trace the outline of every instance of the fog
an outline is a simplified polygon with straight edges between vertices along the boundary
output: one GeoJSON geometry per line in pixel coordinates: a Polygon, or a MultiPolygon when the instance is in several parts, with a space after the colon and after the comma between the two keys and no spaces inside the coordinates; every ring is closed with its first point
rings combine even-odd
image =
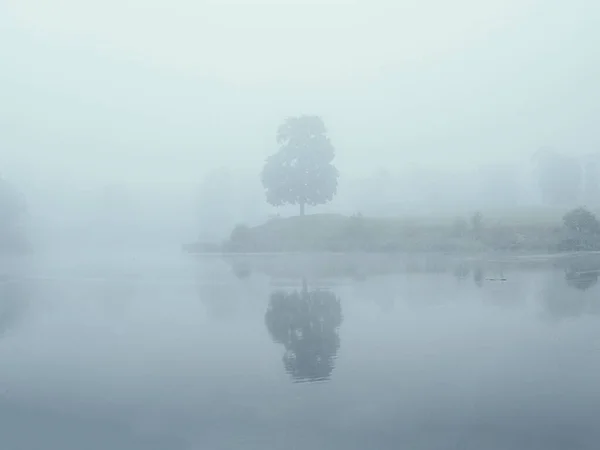
{"type": "MultiPolygon", "coordinates": [[[[27,197],[30,215],[49,230],[54,227],[67,234],[96,220],[104,190],[117,186],[124,190],[139,219],[134,236],[154,228],[172,242],[194,239],[200,232],[214,237],[237,222],[258,223],[273,214],[287,212],[266,205],[258,174],[267,156],[276,151],[275,130],[288,115],[317,114],[323,118],[336,151],[335,164],[340,172],[340,191],[332,203],[313,209],[318,212],[435,213],[452,199],[462,211],[514,200],[526,205],[540,202],[532,159],[536,150],[547,145],[567,155],[578,156],[597,151],[600,139],[597,130],[600,58],[593,46],[599,36],[595,26],[600,7],[588,1],[440,1],[411,2],[330,0],[323,2],[142,1],[8,0],[0,4],[0,95],[0,173],[27,197]],[[487,169],[505,171],[480,189],[487,169]],[[218,180],[225,170],[230,180],[218,180]],[[471,195],[481,189],[489,195],[471,195]]],[[[117,215],[134,212],[123,205],[117,215]]]]}
{"type": "Polygon", "coordinates": [[[597,359],[600,259],[600,168],[599,5],[589,0],[302,0],[0,0],[0,362],[0,439],[2,449],[61,449],[329,448],[441,448],[532,449],[599,448],[597,359]]]}

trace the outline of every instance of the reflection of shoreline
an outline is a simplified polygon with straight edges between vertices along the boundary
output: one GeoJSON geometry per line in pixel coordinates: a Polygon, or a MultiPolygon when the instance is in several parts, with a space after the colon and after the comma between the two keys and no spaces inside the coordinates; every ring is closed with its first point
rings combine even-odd
{"type": "Polygon", "coordinates": [[[597,283],[600,271],[600,266],[580,265],[574,264],[565,269],[565,282],[570,286],[580,290],[587,290],[597,283]]]}
{"type": "Polygon", "coordinates": [[[466,255],[460,256],[437,253],[419,253],[398,255],[392,254],[345,254],[325,253],[321,254],[299,253],[300,254],[232,255],[223,255],[223,259],[241,279],[253,273],[259,273],[275,279],[297,279],[303,277],[314,279],[321,278],[346,278],[358,281],[374,276],[420,273],[453,273],[462,277],[467,272],[472,272],[477,285],[481,282],[485,272],[500,273],[504,270],[509,271],[525,271],[547,269],[558,267],[565,268],[577,263],[594,264],[600,267],[600,253],[563,254],[557,255],[524,255],[488,254],[485,258],[466,255]]]}
{"type": "Polygon", "coordinates": [[[32,282],[28,277],[34,272],[35,263],[35,259],[28,256],[8,256],[4,255],[0,257],[0,338],[16,329],[24,319],[30,306],[32,282]]]}
{"type": "Polygon", "coordinates": [[[583,258],[571,261],[561,269],[563,275],[560,281],[555,277],[549,279],[547,284],[542,291],[542,299],[544,314],[553,320],[559,320],[587,315],[595,316],[600,315],[600,299],[595,291],[600,273],[600,262],[593,259],[587,259],[583,258]]]}
{"type": "MultiPolygon", "coordinates": [[[[242,255],[228,258],[228,263],[243,266],[244,275],[261,274],[270,279],[271,288],[287,291],[299,277],[313,280],[312,286],[322,286],[326,289],[336,286],[351,286],[353,290],[359,289],[359,285],[364,284],[366,289],[379,281],[379,276],[396,280],[405,286],[397,289],[409,289],[415,295],[412,283],[419,283],[419,277],[403,277],[402,275],[424,274],[452,276],[457,281],[458,285],[448,285],[449,290],[459,286],[466,294],[472,286],[481,292],[471,294],[479,299],[501,305],[524,304],[532,296],[539,301],[538,306],[544,310],[546,315],[556,318],[580,315],[600,314],[600,296],[597,301],[594,297],[600,276],[600,253],[566,254],[554,259],[540,257],[496,259],[459,259],[446,255],[439,256],[431,254],[405,255],[401,258],[396,255],[325,255],[311,254],[255,256],[242,255]]],[[[433,298],[437,295],[435,285],[419,294],[433,298]]]]}
{"type": "Polygon", "coordinates": [[[309,291],[304,280],[302,290],[285,291],[278,290],[271,293],[268,308],[265,314],[265,324],[274,342],[284,345],[285,350],[283,361],[286,372],[291,376],[294,382],[306,382],[325,381],[329,379],[333,370],[340,344],[338,329],[343,320],[340,300],[333,292],[326,290],[317,290],[309,291]]]}
{"type": "Polygon", "coordinates": [[[28,307],[29,296],[27,291],[28,287],[24,280],[18,280],[14,279],[0,282],[0,337],[3,337],[17,326],[22,320],[28,307]]]}

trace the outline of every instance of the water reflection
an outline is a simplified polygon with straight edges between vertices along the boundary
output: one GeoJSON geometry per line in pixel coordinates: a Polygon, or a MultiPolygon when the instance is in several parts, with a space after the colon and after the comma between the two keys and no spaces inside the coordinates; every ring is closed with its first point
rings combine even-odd
{"type": "MultiPolygon", "coordinates": [[[[269,259],[270,277],[248,263],[254,274],[244,279],[244,270],[235,273],[218,261],[206,261],[199,267],[183,265],[177,277],[161,262],[131,268],[140,278],[107,271],[100,283],[97,277],[72,277],[72,266],[55,271],[57,278],[24,273],[29,281],[0,285],[0,329],[16,331],[0,341],[0,422],[1,450],[49,448],[53,449],[174,450],[197,448],[273,449],[277,448],[386,449],[405,448],[534,449],[599,449],[600,435],[595,419],[600,413],[600,392],[595,375],[598,371],[597,344],[600,340],[600,328],[592,316],[599,287],[588,279],[591,265],[513,266],[500,261],[470,261],[456,269],[457,283],[449,264],[443,273],[426,273],[423,265],[408,273],[404,262],[379,276],[375,258],[354,271],[370,275],[365,281],[355,282],[337,268],[318,276],[314,265],[301,266],[269,259]],[[558,317],[579,315],[564,326],[551,326],[538,320],[541,307],[558,317]],[[116,320],[98,308],[99,299],[118,309],[129,299],[128,311],[116,320]],[[334,383],[311,384],[299,394],[297,383],[333,379],[334,383]],[[343,320],[344,362],[338,361],[343,320]],[[385,371],[377,369],[385,355],[385,371]],[[298,285],[303,276],[312,282],[298,285]]],[[[97,273],[96,262],[81,266],[84,275],[97,273]]]]}
{"type": "Polygon", "coordinates": [[[483,268],[481,266],[477,266],[473,272],[473,280],[476,286],[480,288],[483,286],[483,282],[484,276],[483,268]]]}
{"type": "Polygon", "coordinates": [[[469,266],[465,263],[461,263],[456,265],[453,269],[453,273],[456,278],[460,281],[465,279],[468,277],[470,270],[469,266]]]}
{"type": "Polygon", "coordinates": [[[233,273],[236,277],[237,278],[241,280],[248,278],[252,273],[252,271],[248,264],[240,263],[233,263],[232,266],[232,271],[233,273]]]}
{"type": "Polygon", "coordinates": [[[28,287],[23,281],[14,279],[6,279],[0,281],[0,337],[2,337],[12,330],[23,318],[28,306],[28,287]]]}
{"type": "Polygon", "coordinates": [[[93,295],[98,298],[106,314],[111,317],[121,317],[126,313],[128,306],[131,300],[135,295],[137,288],[137,283],[132,277],[122,276],[118,277],[112,276],[104,279],[99,286],[93,285],[92,288],[96,291],[93,295]]]}
{"type": "Polygon", "coordinates": [[[587,314],[596,315],[600,313],[600,304],[597,299],[591,297],[586,293],[582,292],[577,295],[570,295],[563,290],[555,288],[557,286],[548,286],[544,291],[542,300],[544,310],[547,316],[554,320],[558,320],[578,317],[587,314]]]}
{"type": "Polygon", "coordinates": [[[592,287],[597,283],[600,270],[600,262],[596,261],[577,261],[577,260],[570,263],[565,270],[565,280],[568,286],[584,291],[592,287]]]}
{"type": "Polygon", "coordinates": [[[586,290],[593,286],[597,283],[598,279],[598,271],[585,272],[571,271],[565,271],[565,279],[568,285],[577,289],[582,290],[586,290]]]}
{"type": "Polygon", "coordinates": [[[308,290],[305,280],[301,291],[296,290],[289,292],[279,290],[271,293],[269,304],[265,317],[265,324],[274,342],[284,345],[285,350],[283,361],[285,369],[295,382],[311,382],[328,380],[331,375],[340,345],[338,330],[343,320],[340,301],[338,297],[332,292],[327,290],[308,290]]]}
{"type": "Polygon", "coordinates": [[[578,258],[567,262],[563,269],[563,275],[562,280],[555,276],[550,276],[542,292],[542,303],[546,315],[554,320],[579,317],[585,315],[600,315],[600,301],[594,288],[597,284],[600,271],[600,262],[587,258],[578,258]]]}

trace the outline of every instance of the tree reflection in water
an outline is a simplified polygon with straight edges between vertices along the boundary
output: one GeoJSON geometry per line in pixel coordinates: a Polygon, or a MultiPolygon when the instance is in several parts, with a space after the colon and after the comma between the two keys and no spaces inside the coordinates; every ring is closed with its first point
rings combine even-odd
{"type": "Polygon", "coordinates": [[[481,266],[477,266],[473,272],[473,280],[476,286],[480,288],[483,286],[483,282],[484,274],[483,269],[481,266]]]}
{"type": "Polygon", "coordinates": [[[2,337],[12,330],[22,319],[28,306],[27,286],[23,282],[15,280],[0,280],[0,337],[2,337]]]}
{"type": "Polygon", "coordinates": [[[283,344],[285,348],[283,361],[286,372],[290,374],[294,382],[311,382],[328,380],[331,375],[340,345],[338,330],[343,320],[342,316],[340,300],[333,292],[325,290],[308,291],[304,281],[302,291],[276,291],[271,294],[269,306],[265,315],[265,324],[272,338],[276,343],[283,344]]]}
{"type": "Polygon", "coordinates": [[[569,268],[565,272],[565,279],[568,285],[577,289],[584,291],[592,287],[597,283],[599,274],[598,269],[585,271],[578,271],[578,270],[569,268]]]}
{"type": "Polygon", "coordinates": [[[600,315],[600,303],[593,287],[597,284],[600,271],[599,263],[597,261],[582,259],[570,262],[564,270],[564,282],[559,284],[557,280],[551,281],[546,287],[543,292],[543,303],[546,314],[556,320],[577,317],[584,315],[600,315]]]}

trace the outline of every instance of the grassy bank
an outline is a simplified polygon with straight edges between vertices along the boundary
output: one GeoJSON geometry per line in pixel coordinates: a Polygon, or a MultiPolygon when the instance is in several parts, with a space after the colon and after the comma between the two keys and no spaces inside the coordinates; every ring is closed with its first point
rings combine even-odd
{"type": "Polygon", "coordinates": [[[529,220],[517,215],[508,220],[485,217],[461,219],[441,219],[435,220],[391,218],[373,218],[327,214],[319,214],[300,217],[277,218],[255,227],[240,225],[233,230],[229,239],[218,245],[197,244],[187,247],[190,252],[241,252],[245,253],[286,252],[412,252],[416,251],[478,253],[490,251],[554,252],[561,250],[560,246],[565,238],[565,231],[560,215],[529,220]]]}

